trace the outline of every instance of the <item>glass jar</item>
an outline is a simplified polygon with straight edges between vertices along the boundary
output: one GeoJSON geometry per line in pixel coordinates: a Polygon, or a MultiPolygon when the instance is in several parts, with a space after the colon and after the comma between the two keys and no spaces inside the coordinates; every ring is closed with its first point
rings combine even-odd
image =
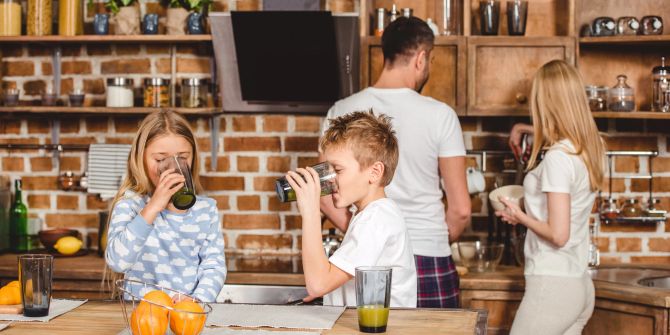
{"type": "Polygon", "coordinates": [[[386,9],[384,8],[377,8],[376,10],[374,30],[374,36],[381,37],[385,28],[386,24],[386,9]]]}
{"type": "Polygon", "coordinates": [[[59,0],[59,26],[58,34],[62,36],[68,36],[83,35],[83,1],[79,0],[59,0]]]}
{"type": "Polygon", "coordinates": [[[620,17],[617,21],[616,33],[620,35],[637,35],[640,27],[639,21],[634,17],[620,17]]]}
{"type": "Polygon", "coordinates": [[[641,21],[641,35],[659,35],[663,33],[663,19],[659,16],[644,16],[641,21]]]}
{"type": "Polygon", "coordinates": [[[107,81],[107,86],[106,107],[133,107],[134,103],[133,84],[133,80],[128,78],[120,77],[110,78],[107,81]]]}
{"type": "Polygon", "coordinates": [[[600,216],[602,220],[612,220],[616,219],[619,215],[619,211],[616,199],[610,198],[606,198],[608,199],[603,199],[600,210],[600,216]]]}
{"type": "Polygon", "coordinates": [[[597,17],[593,22],[591,31],[593,36],[611,36],[615,35],[616,27],[615,21],[609,17],[597,17]]]}
{"type": "Polygon", "coordinates": [[[28,0],[27,4],[28,8],[27,9],[26,26],[27,35],[39,36],[50,35],[52,34],[52,0],[28,0]]]}
{"type": "Polygon", "coordinates": [[[190,108],[197,108],[206,107],[207,105],[208,87],[207,80],[203,79],[195,78],[182,79],[181,92],[181,107],[190,108]]]}
{"type": "Polygon", "coordinates": [[[21,4],[19,0],[0,0],[0,36],[17,36],[21,35],[21,10],[22,12],[21,4]]]}
{"type": "Polygon", "coordinates": [[[585,87],[586,93],[588,100],[589,106],[591,111],[605,111],[607,108],[607,103],[609,87],[603,86],[589,85],[585,87]]]}
{"type": "Polygon", "coordinates": [[[609,98],[608,107],[610,111],[619,112],[632,112],[635,108],[635,103],[634,90],[626,84],[627,76],[623,75],[619,75],[617,78],[617,84],[609,90],[609,98]]]}
{"type": "Polygon", "coordinates": [[[652,73],[652,111],[657,112],[670,112],[670,66],[665,66],[665,57],[661,57],[661,65],[653,68],[652,73]]]}
{"type": "Polygon", "coordinates": [[[656,198],[651,198],[647,203],[647,205],[644,211],[644,215],[648,217],[664,217],[667,212],[666,211],[661,209],[660,206],[660,199],[656,198]]]}
{"type": "Polygon", "coordinates": [[[598,247],[598,238],[597,240],[598,234],[599,226],[598,222],[590,222],[589,225],[589,243],[588,258],[590,267],[597,267],[600,263],[600,255],[598,247]]]}
{"type": "Polygon", "coordinates": [[[632,199],[627,199],[621,210],[621,213],[623,217],[631,218],[632,217],[638,217],[642,216],[642,209],[637,199],[631,198],[632,199]]]}
{"type": "Polygon", "coordinates": [[[147,78],[144,82],[144,107],[169,107],[170,103],[170,80],[162,78],[147,78]]]}
{"type": "Polygon", "coordinates": [[[435,1],[435,16],[436,22],[439,27],[439,32],[444,35],[459,35],[461,34],[462,10],[461,11],[462,1],[456,0],[444,0],[440,1],[435,1]]]}

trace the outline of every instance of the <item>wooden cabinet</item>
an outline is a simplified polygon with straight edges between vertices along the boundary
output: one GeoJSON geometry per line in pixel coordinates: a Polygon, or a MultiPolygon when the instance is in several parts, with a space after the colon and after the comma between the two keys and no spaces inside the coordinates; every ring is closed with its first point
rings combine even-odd
{"type": "MultiPolygon", "coordinates": [[[[461,116],[465,111],[465,60],[465,36],[454,36],[450,37],[438,37],[431,55],[429,79],[421,94],[432,97],[446,103],[454,108],[461,116]]],[[[368,37],[364,42],[361,62],[362,68],[361,87],[364,88],[373,85],[379,77],[384,65],[380,38],[368,37]]]]}
{"type": "Polygon", "coordinates": [[[658,307],[612,300],[599,297],[596,301],[595,311],[582,334],[589,335],[595,335],[606,334],[610,335],[641,334],[668,335],[670,332],[669,314],[669,309],[658,307]]]}
{"type": "Polygon", "coordinates": [[[562,59],[574,65],[575,39],[570,37],[491,37],[477,36],[468,38],[468,65],[467,76],[468,80],[467,115],[528,115],[528,102],[533,78],[537,69],[547,62],[556,59],[562,59]]]}
{"type": "Polygon", "coordinates": [[[461,307],[471,309],[483,309],[488,311],[488,334],[492,335],[503,334],[508,334],[511,328],[516,312],[523,297],[523,291],[484,290],[482,289],[461,289],[461,307]]]}

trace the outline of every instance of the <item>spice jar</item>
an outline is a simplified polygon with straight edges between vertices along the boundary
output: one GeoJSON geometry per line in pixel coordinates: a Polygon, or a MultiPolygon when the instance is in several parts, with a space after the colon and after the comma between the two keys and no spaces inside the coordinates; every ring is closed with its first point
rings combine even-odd
{"type": "Polygon", "coordinates": [[[147,78],[144,82],[144,107],[169,107],[170,103],[170,80],[162,78],[147,78]]]}
{"type": "Polygon", "coordinates": [[[134,98],[133,93],[133,80],[128,78],[120,77],[112,78],[107,80],[107,88],[106,107],[133,107],[134,98]]]}
{"type": "Polygon", "coordinates": [[[612,220],[617,218],[619,214],[619,211],[617,207],[617,203],[616,199],[610,198],[606,198],[608,199],[603,199],[600,210],[600,215],[601,219],[606,220],[612,220]]]}
{"type": "Polygon", "coordinates": [[[28,4],[26,20],[26,29],[27,35],[42,36],[52,34],[52,0],[28,0],[27,4],[28,4]]]}
{"type": "Polygon", "coordinates": [[[640,27],[639,21],[634,17],[620,17],[617,21],[616,33],[620,35],[637,35],[640,27]]]}
{"type": "Polygon", "coordinates": [[[611,36],[615,35],[616,25],[613,19],[609,17],[597,17],[593,22],[591,31],[593,36],[611,36]]]}
{"type": "Polygon", "coordinates": [[[641,21],[641,35],[659,35],[663,33],[663,22],[661,16],[644,16],[641,21]]]}
{"type": "Polygon", "coordinates": [[[627,199],[621,210],[621,213],[623,217],[631,218],[632,217],[638,217],[642,216],[642,210],[640,205],[637,199],[631,198],[632,199],[627,199]]]}
{"type": "Polygon", "coordinates": [[[21,35],[21,10],[22,12],[21,4],[19,0],[0,0],[0,36],[17,36],[21,35]]]}
{"type": "Polygon", "coordinates": [[[660,206],[660,199],[656,198],[651,198],[647,203],[647,205],[644,211],[644,215],[648,217],[664,217],[667,212],[667,211],[661,209],[660,206]]]}
{"type": "Polygon", "coordinates": [[[585,87],[586,93],[588,100],[589,106],[591,111],[605,111],[607,108],[607,101],[609,88],[605,86],[589,85],[585,87]]]}
{"type": "Polygon", "coordinates": [[[621,112],[632,112],[635,108],[635,103],[634,90],[626,84],[627,76],[623,75],[619,75],[617,78],[617,84],[609,90],[609,101],[608,106],[610,111],[621,112]]]}
{"type": "Polygon", "coordinates": [[[58,181],[59,185],[62,190],[70,190],[74,188],[75,184],[75,180],[74,173],[71,171],[67,171],[63,173],[58,177],[58,181]]]}
{"type": "Polygon", "coordinates": [[[206,107],[207,103],[208,87],[207,80],[203,79],[195,78],[182,79],[181,92],[181,107],[190,108],[195,108],[206,107]]]}

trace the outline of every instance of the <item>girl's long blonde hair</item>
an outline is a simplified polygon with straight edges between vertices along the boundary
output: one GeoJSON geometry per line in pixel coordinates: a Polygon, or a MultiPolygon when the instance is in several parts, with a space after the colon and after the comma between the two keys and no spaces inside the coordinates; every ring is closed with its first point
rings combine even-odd
{"type": "Polygon", "coordinates": [[[542,148],[547,148],[564,139],[568,139],[574,145],[577,155],[583,160],[589,173],[590,187],[591,191],[601,190],[603,186],[606,148],[590,111],[581,76],[576,68],[561,60],[553,60],[542,66],[535,75],[532,86],[530,104],[530,108],[534,131],[534,141],[528,168],[532,169],[537,163],[537,158],[542,148]]]}
{"type": "MultiPolygon", "coordinates": [[[[107,223],[107,234],[109,230],[109,224],[112,217],[111,212],[118,201],[120,201],[129,190],[141,195],[152,194],[155,188],[150,179],[145,164],[144,156],[146,147],[157,137],[167,135],[175,135],[180,136],[187,140],[191,146],[192,152],[191,172],[193,184],[196,194],[202,189],[199,178],[199,160],[196,139],[187,120],[177,112],[168,110],[151,113],[141,122],[129,154],[126,176],[111,204],[111,208],[107,223]]],[[[106,264],[103,276],[103,287],[111,288],[114,296],[113,282],[117,279],[121,279],[124,274],[114,273],[106,264]]]]}

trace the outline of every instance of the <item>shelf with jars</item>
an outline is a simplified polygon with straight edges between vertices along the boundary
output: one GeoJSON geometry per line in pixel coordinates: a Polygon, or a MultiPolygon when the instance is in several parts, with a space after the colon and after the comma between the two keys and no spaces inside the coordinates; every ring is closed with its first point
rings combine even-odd
{"type": "Polygon", "coordinates": [[[660,202],[658,198],[654,198],[653,193],[653,171],[652,166],[653,158],[658,156],[658,151],[607,151],[608,165],[608,171],[609,195],[606,197],[599,197],[602,199],[599,208],[599,213],[600,221],[606,224],[615,223],[649,224],[660,223],[666,220],[667,211],[659,207],[660,202]],[[620,205],[618,200],[612,197],[613,169],[613,158],[618,156],[627,156],[648,157],[648,174],[644,175],[631,175],[624,177],[628,179],[639,179],[648,180],[648,196],[644,204],[641,204],[639,199],[635,197],[624,199],[624,203],[620,205]]]}
{"type": "Polygon", "coordinates": [[[161,107],[163,108],[141,107],[80,107],[58,106],[17,106],[15,107],[0,107],[0,114],[5,113],[38,113],[42,114],[47,113],[85,114],[149,114],[153,112],[164,110],[170,110],[175,111],[181,114],[194,115],[212,115],[222,112],[220,108],[209,107],[201,108],[161,107]]]}
{"type": "Polygon", "coordinates": [[[208,42],[212,41],[212,35],[82,35],[70,36],[48,35],[46,36],[0,36],[0,43],[187,43],[208,42]]]}
{"type": "Polygon", "coordinates": [[[637,45],[635,46],[644,45],[667,45],[670,41],[670,35],[614,35],[616,36],[598,37],[583,37],[579,38],[579,43],[584,46],[589,45],[637,45]]]}

